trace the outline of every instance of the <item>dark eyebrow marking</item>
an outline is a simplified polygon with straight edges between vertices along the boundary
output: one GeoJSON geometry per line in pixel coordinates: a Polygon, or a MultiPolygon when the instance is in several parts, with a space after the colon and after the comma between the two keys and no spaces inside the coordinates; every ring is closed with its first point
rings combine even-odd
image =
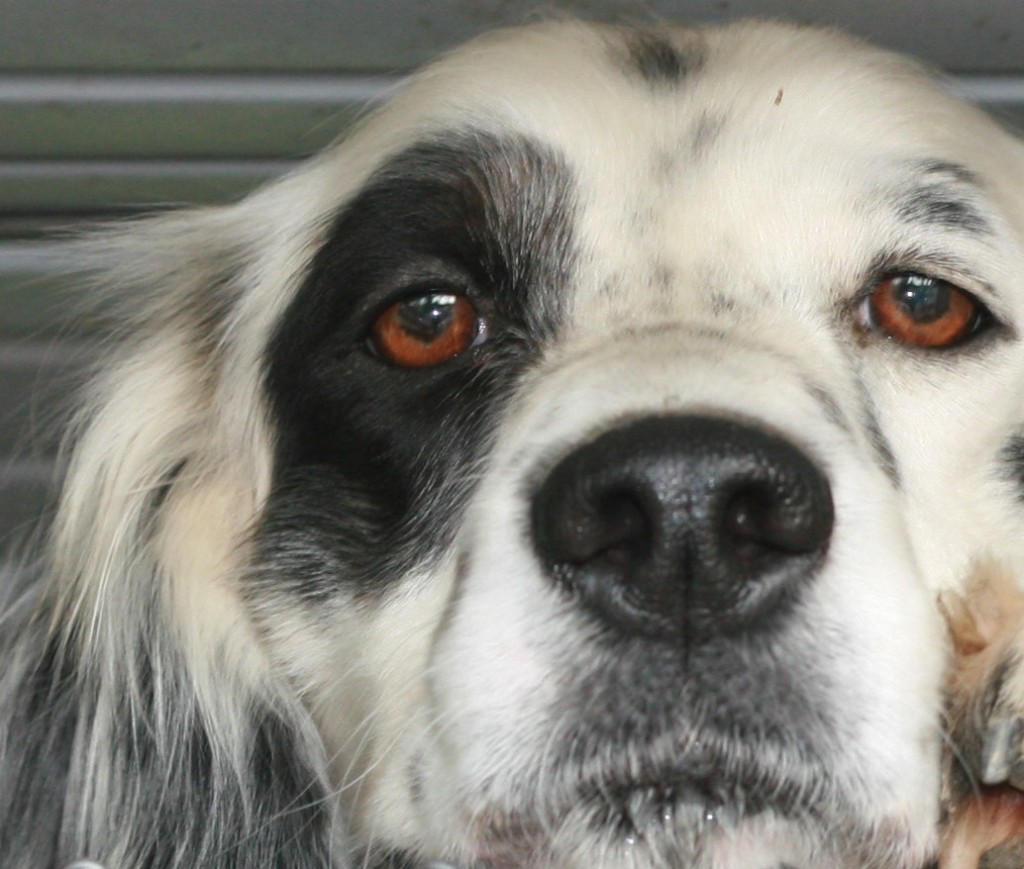
{"type": "Polygon", "coordinates": [[[962,231],[974,235],[985,235],[994,233],[991,224],[978,205],[977,200],[981,185],[975,173],[960,164],[939,160],[925,160],[914,165],[912,179],[906,186],[899,189],[894,200],[895,213],[903,221],[962,231]]]}
{"type": "Polygon", "coordinates": [[[977,174],[962,164],[939,159],[921,161],[917,167],[923,174],[945,176],[953,180],[978,187],[982,186],[977,174]]]}

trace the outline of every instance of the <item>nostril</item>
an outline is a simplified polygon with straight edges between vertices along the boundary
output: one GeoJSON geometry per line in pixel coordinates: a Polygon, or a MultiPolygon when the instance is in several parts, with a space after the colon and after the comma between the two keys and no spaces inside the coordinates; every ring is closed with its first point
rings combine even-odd
{"type": "Polygon", "coordinates": [[[775,536],[771,531],[773,510],[770,498],[763,490],[751,488],[738,493],[727,502],[721,522],[726,543],[737,551],[741,557],[757,555],[767,549],[775,548],[772,541],[775,536]]]}
{"type": "Polygon", "coordinates": [[[596,547],[590,560],[604,563],[611,567],[624,569],[646,558],[651,546],[651,531],[650,522],[638,500],[628,492],[619,491],[606,494],[601,500],[597,508],[601,526],[596,547]]]}
{"type": "MultiPolygon", "coordinates": [[[[563,500],[550,499],[535,511],[534,535],[550,566],[565,579],[572,572],[583,568],[600,570],[627,571],[647,557],[651,546],[651,523],[638,497],[627,489],[619,487],[603,490],[593,484],[563,500]]],[[[571,485],[555,481],[553,488],[559,491],[571,490],[571,485]]]]}
{"type": "Polygon", "coordinates": [[[832,518],[830,497],[822,479],[819,491],[805,491],[810,487],[789,481],[769,483],[758,482],[743,487],[728,499],[721,520],[724,541],[740,550],[776,552],[783,556],[814,552],[826,544],[831,533],[832,518]]]}

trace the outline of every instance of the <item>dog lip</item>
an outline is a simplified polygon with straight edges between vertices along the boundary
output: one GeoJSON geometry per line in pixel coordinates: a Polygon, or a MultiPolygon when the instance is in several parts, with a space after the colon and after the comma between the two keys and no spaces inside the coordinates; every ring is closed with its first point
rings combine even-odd
{"type": "Polygon", "coordinates": [[[782,770],[757,763],[757,753],[734,753],[720,745],[715,749],[705,743],[700,750],[678,753],[673,759],[662,764],[654,763],[642,769],[609,771],[584,779],[576,790],[577,800],[591,809],[593,826],[605,831],[614,830],[627,836],[691,833],[728,832],[743,820],[767,813],[783,818],[821,819],[806,785],[783,774],[782,770]]]}
{"type": "MultiPolygon", "coordinates": [[[[796,786],[777,777],[771,779],[752,770],[743,775],[689,774],[675,766],[658,775],[650,771],[636,777],[611,775],[587,780],[577,786],[565,807],[582,808],[589,813],[591,830],[598,835],[612,834],[617,838],[629,842],[661,834],[674,837],[683,829],[695,833],[731,830],[743,820],[767,812],[788,815],[800,812],[803,806],[796,786]]],[[[512,851],[534,850],[551,826],[540,821],[532,822],[523,817],[506,816],[497,823],[492,815],[485,837],[488,855],[504,855],[512,851]]],[[[552,818],[562,813],[553,812],[552,818]]]]}
{"type": "Polygon", "coordinates": [[[603,829],[614,829],[629,838],[643,835],[649,831],[672,826],[685,814],[689,823],[705,827],[714,825],[724,829],[734,828],[741,818],[758,814],[771,807],[763,799],[752,800],[741,782],[685,777],[675,771],[659,777],[635,780],[603,782],[585,787],[580,796],[582,801],[594,807],[594,824],[603,829]]]}
{"type": "Polygon", "coordinates": [[[503,812],[476,816],[476,845],[471,863],[457,865],[436,861],[415,869],[521,869],[525,866],[546,865],[553,827],[567,812],[581,810],[589,814],[590,835],[599,840],[613,839],[628,847],[659,840],[683,842],[686,838],[727,833],[745,819],[773,808],[766,802],[754,802],[741,794],[735,782],[726,789],[709,782],[685,779],[676,771],[657,781],[651,779],[590,781],[576,789],[575,796],[558,810],[551,806],[545,819],[528,812],[521,815],[503,812]]]}

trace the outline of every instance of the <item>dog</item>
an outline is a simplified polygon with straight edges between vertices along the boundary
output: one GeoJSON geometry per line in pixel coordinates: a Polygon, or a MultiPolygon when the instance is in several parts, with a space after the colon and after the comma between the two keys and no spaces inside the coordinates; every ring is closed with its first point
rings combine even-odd
{"type": "MultiPolygon", "coordinates": [[[[173,212],[100,231],[80,251],[89,281],[120,299],[122,330],[83,395],[41,580],[24,581],[5,608],[0,676],[0,847],[5,867],[36,869],[90,860],[112,869],[143,867],[344,867],[810,869],[922,869],[936,859],[939,839],[944,680],[950,651],[936,597],[959,589],[982,558],[1024,576],[1024,147],[918,64],[831,31],[755,21],[697,30],[550,21],[484,35],[414,77],[336,146],[235,205],[173,212]]],[[[1024,695],[1010,654],[987,704],[991,716],[1013,717],[1024,695]]],[[[1020,739],[1004,726],[997,749],[1020,762],[1020,739]]]]}

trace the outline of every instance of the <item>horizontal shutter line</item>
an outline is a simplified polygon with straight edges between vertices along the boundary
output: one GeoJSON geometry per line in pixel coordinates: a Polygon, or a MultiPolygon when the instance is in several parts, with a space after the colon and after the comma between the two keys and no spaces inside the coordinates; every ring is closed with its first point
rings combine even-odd
{"type": "Polygon", "coordinates": [[[388,91],[393,83],[385,79],[237,77],[233,78],[173,76],[149,77],[0,76],[0,160],[79,159],[274,158],[303,156],[323,148],[388,91]]]}
{"type": "Polygon", "coordinates": [[[345,74],[299,75],[256,75],[170,74],[160,75],[56,74],[0,74],[0,105],[43,102],[67,105],[86,103],[131,105],[140,103],[221,104],[314,104],[365,103],[380,99],[399,79],[390,76],[345,74]]]}
{"type": "Polygon", "coordinates": [[[236,199],[260,184],[287,171],[296,161],[264,159],[202,160],[198,159],[174,160],[108,160],[0,161],[0,213],[66,215],[73,217],[140,207],[150,208],[191,203],[220,203],[236,199]]]}

